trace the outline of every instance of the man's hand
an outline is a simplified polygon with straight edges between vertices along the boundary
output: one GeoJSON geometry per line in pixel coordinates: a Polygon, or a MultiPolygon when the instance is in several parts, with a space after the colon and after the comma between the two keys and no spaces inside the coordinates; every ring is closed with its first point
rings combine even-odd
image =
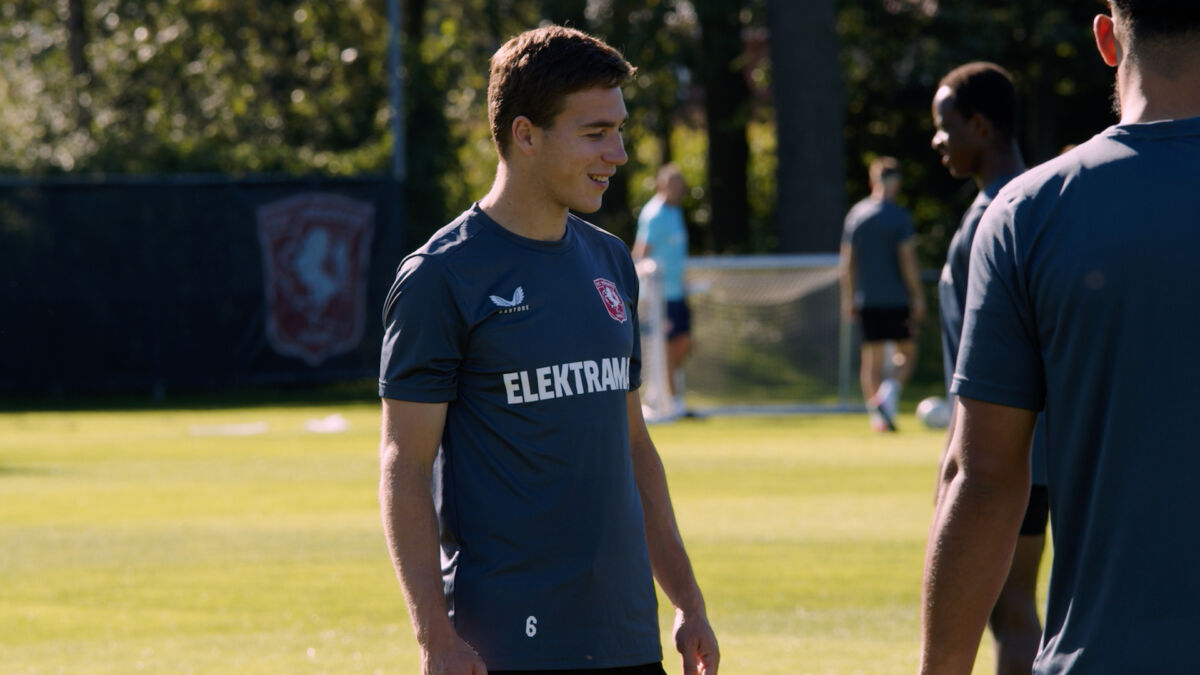
{"type": "Polygon", "coordinates": [[[715,635],[704,613],[689,614],[677,608],[673,632],[676,648],[682,655],[683,675],[716,675],[720,658],[719,649],[715,635]]]}
{"type": "Polygon", "coordinates": [[[860,321],[859,312],[855,307],[852,298],[844,300],[841,304],[842,317],[847,321],[856,323],[860,321]]]}
{"type": "Polygon", "coordinates": [[[474,650],[464,641],[456,635],[428,647],[422,649],[422,675],[487,675],[487,669],[483,661],[474,650]]]}

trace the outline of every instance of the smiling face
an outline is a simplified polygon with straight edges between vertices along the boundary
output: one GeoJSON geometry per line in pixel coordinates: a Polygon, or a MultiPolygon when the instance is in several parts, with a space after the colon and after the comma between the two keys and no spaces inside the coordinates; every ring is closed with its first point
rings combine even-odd
{"type": "Polygon", "coordinates": [[[532,166],[532,175],[548,202],[581,213],[592,213],[600,208],[603,195],[618,166],[625,164],[628,158],[623,146],[621,131],[628,115],[620,88],[592,88],[570,94],[565,97],[562,110],[549,127],[533,127],[531,142],[535,150],[532,166]]]}
{"type": "Polygon", "coordinates": [[[932,148],[941,155],[942,163],[955,178],[967,178],[975,175],[980,171],[981,157],[985,142],[972,120],[964,119],[955,102],[952,90],[944,85],[938,89],[933,100],[932,114],[936,132],[931,142],[932,148]]]}

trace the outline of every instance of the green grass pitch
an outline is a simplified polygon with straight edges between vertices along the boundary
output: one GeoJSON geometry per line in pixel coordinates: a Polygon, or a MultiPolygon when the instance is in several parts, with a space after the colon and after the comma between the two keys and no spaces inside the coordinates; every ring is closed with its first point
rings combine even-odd
{"type": "MultiPolygon", "coordinates": [[[[0,413],[0,673],[417,673],[419,661],[402,599],[385,551],[376,502],[378,407],[365,404],[156,411],[0,413]],[[350,429],[338,434],[307,433],[305,423],[334,413],[344,414],[350,429]],[[241,425],[256,436],[211,435],[219,425],[241,425]]],[[[911,415],[900,418],[902,432],[888,437],[869,432],[864,415],[692,420],[651,428],[667,468],[677,514],[723,650],[723,674],[902,673],[915,671],[918,647],[918,597],[924,543],[930,518],[934,466],[943,434],[922,429],[911,415]]],[[[669,642],[670,611],[661,603],[668,672],[680,671],[669,642]]],[[[991,671],[991,651],[985,640],[976,673],[991,671]]]]}

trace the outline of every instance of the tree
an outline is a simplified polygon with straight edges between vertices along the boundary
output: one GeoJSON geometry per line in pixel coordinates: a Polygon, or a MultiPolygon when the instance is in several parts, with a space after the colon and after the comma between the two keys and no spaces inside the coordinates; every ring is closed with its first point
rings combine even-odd
{"type": "MultiPolygon", "coordinates": [[[[761,252],[774,246],[764,227],[775,198],[776,243],[782,250],[831,250],[844,203],[867,194],[865,166],[877,154],[898,156],[905,176],[901,200],[914,212],[924,264],[936,267],[974,187],[948,177],[930,148],[929,102],[938,79],[953,66],[975,59],[998,61],[1013,73],[1024,100],[1022,145],[1029,162],[1042,161],[1114,121],[1107,104],[1113,74],[1095,60],[1088,27],[1095,8],[1090,2],[1049,6],[1029,0],[952,3],[933,0],[568,0],[404,0],[410,234],[420,238],[487,190],[496,164],[485,106],[488,58],[505,38],[547,20],[571,23],[619,47],[640,70],[629,92],[627,144],[631,157],[596,218],[623,238],[632,236],[632,216],[651,191],[651,174],[666,159],[680,161],[695,190],[685,201],[697,248],[715,252],[761,252]],[[769,68],[758,51],[765,30],[771,31],[769,68]]],[[[362,174],[387,172],[391,151],[386,66],[388,27],[381,2],[191,0],[11,0],[0,4],[0,172],[39,175],[67,172],[178,172],[362,174]]]]}
{"type": "Polygon", "coordinates": [[[742,20],[743,3],[739,0],[707,0],[695,4],[700,26],[700,79],[704,92],[704,109],[708,140],[708,194],[711,206],[712,241],[711,249],[718,252],[744,251],[749,239],[749,207],[746,178],[749,149],[746,132],[750,109],[750,91],[741,68],[743,51],[742,20]]]}
{"type": "Polygon", "coordinates": [[[428,30],[426,0],[407,0],[402,6],[403,28],[402,46],[406,67],[405,92],[405,158],[408,170],[405,185],[406,238],[410,244],[418,243],[424,235],[430,234],[447,221],[446,192],[442,181],[451,168],[451,154],[447,151],[452,142],[441,93],[435,82],[434,68],[425,58],[424,40],[428,30]]]}
{"type": "Polygon", "coordinates": [[[802,3],[785,0],[767,0],[767,10],[772,68],[772,85],[777,123],[778,186],[775,218],[779,249],[783,251],[825,252],[837,250],[844,208],[844,91],[836,30],[836,0],[813,0],[802,3]]]}

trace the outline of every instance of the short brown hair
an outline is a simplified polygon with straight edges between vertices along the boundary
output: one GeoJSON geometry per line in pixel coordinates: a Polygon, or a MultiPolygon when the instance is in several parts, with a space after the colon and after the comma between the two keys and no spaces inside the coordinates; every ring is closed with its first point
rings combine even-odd
{"type": "Polygon", "coordinates": [[[574,29],[552,25],[527,31],[510,39],[491,57],[488,91],[488,109],[492,135],[501,156],[507,152],[512,121],[519,116],[528,117],[534,125],[545,128],[551,125],[562,109],[566,95],[597,87],[613,88],[622,86],[632,78],[636,70],[616,49],[593,37],[574,29]]]}

